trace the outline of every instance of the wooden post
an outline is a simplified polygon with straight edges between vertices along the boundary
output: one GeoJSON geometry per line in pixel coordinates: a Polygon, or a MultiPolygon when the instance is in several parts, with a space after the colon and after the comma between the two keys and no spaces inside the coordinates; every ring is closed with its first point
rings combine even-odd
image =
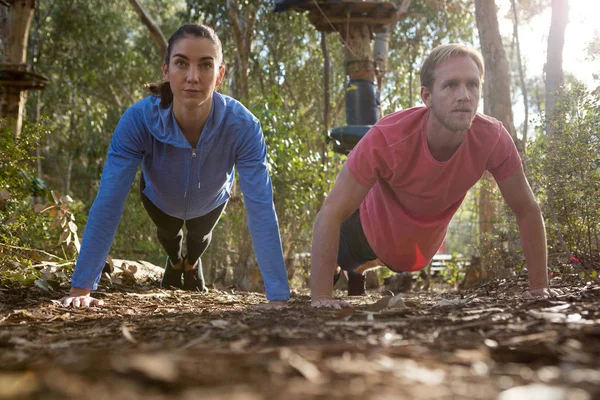
{"type": "MultiPolygon", "coordinates": [[[[10,6],[6,14],[6,22],[2,28],[2,35],[5,39],[5,61],[15,63],[25,63],[29,30],[35,7],[36,0],[14,0],[9,2],[10,6]]],[[[8,123],[12,125],[13,135],[19,136],[22,126],[23,111],[26,99],[26,91],[16,86],[7,86],[2,88],[0,94],[3,98],[0,102],[4,106],[0,107],[0,117],[7,118],[8,123]]]]}

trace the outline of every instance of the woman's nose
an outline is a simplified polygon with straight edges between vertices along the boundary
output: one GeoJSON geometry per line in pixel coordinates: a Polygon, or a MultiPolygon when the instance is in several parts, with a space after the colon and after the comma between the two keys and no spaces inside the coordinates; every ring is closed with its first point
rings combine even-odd
{"type": "Polygon", "coordinates": [[[195,68],[189,68],[187,72],[187,80],[190,82],[196,82],[198,81],[199,73],[197,69],[195,68]]]}

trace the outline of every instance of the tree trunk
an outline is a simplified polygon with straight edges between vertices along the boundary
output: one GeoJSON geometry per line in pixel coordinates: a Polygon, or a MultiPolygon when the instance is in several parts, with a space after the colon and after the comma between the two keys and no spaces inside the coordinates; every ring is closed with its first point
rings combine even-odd
{"type": "Polygon", "coordinates": [[[522,134],[523,138],[522,140],[524,151],[527,144],[528,132],[528,115],[529,107],[528,92],[525,80],[525,74],[522,63],[521,55],[520,42],[518,28],[519,23],[518,19],[518,15],[515,0],[511,0],[513,11],[513,33],[514,39],[516,46],[516,52],[518,64],[519,76],[521,89],[523,98],[524,108],[524,119],[523,132],[522,134]]]}
{"type": "Polygon", "coordinates": [[[238,12],[237,2],[230,0],[226,0],[227,17],[232,29],[232,35],[237,49],[236,58],[235,83],[233,90],[234,97],[243,102],[248,99],[248,69],[251,46],[254,36],[254,30],[258,8],[258,3],[255,1],[248,1],[243,7],[242,13],[238,12]]]}
{"type": "MultiPolygon", "coordinates": [[[[520,142],[517,137],[513,119],[510,94],[510,79],[508,63],[498,25],[496,4],[494,0],[475,0],[475,14],[482,52],[485,64],[484,103],[484,113],[500,120],[513,139],[520,154],[523,155],[523,150],[520,142]]],[[[482,255],[489,254],[490,250],[489,245],[488,235],[493,233],[496,212],[492,194],[492,178],[487,172],[482,179],[479,202],[479,224],[480,242],[482,255]]],[[[484,280],[490,267],[482,262],[479,276],[484,280]]]]}
{"type": "MultiPolygon", "coordinates": [[[[564,39],[566,27],[568,20],[568,13],[569,9],[567,0],[552,0],[552,15],[550,29],[548,39],[547,60],[545,68],[546,72],[546,118],[552,118],[557,99],[562,89],[564,82],[564,76],[562,66],[562,57],[564,45],[564,39]]],[[[550,135],[555,133],[552,124],[546,124],[546,133],[550,135]]]]}
{"type": "MultiPolygon", "coordinates": [[[[328,162],[327,155],[328,152],[325,138],[328,133],[330,122],[330,74],[331,64],[327,46],[327,38],[325,32],[321,32],[321,47],[324,59],[323,70],[324,68],[323,81],[324,88],[323,95],[323,100],[324,104],[323,109],[323,134],[320,138],[320,148],[322,170],[325,174],[328,162]]],[[[319,201],[319,209],[325,199],[325,190],[320,190],[319,201]]]]}
{"type": "Polygon", "coordinates": [[[475,0],[475,12],[481,47],[486,69],[485,74],[486,86],[484,90],[484,105],[488,110],[487,114],[501,121],[515,142],[519,153],[523,155],[522,145],[518,139],[514,125],[511,104],[509,66],[499,30],[497,16],[497,9],[494,0],[475,0]]]}
{"type": "Polygon", "coordinates": [[[158,27],[142,4],[137,0],[128,0],[134,8],[136,12],[139,16],[142,22],[149,30],[154,40],[159,47],[160,51],[163,56],[166,56],[166,54],[168,43],[159,27],[158,27]]]}
{"type": "MultiPolygon", "coordinates": [[[[564,46],[564,39],[566,27],[568,20],[568,13],[569,9],[567,0],[552,0],[552,15],[550,29],[548,38],[547,61],[545,66],[546,74],[546,103],[545,108],[546,120],[546,133],[549,137],[558,133],[550,121],[559,117],[555,115],[555,108],[557,100],[563,89],[564,79],[564,75],[562,67],[562,57],[564,46]]],[[[559,242],[566,255],[570,255],[571,251],[566,245],[558,220],[555,208],[555,194],[551,185],[548,191],[548,201],[551,209],[551,213],[557,228],[557,234],[559,242]]]]}
{"type": "MultiPolygon", "coordinates": [[[[9,2],[10,6],[5,15],[5,21],[0,27],[0,36],[5,39],[3,41],[4,49],[4,61],[10,63],[21,64],[25,64],[26,60],[29,31],[30,26],[34,12],[36,0],[14,0],[9,2]]],[[[21,131],[23,115],[26,99],[26,91],[14,86],[0,87],[0,118],[7,118],[8,122],[12,125],[13,134],[18,137],[21,131]]]]}

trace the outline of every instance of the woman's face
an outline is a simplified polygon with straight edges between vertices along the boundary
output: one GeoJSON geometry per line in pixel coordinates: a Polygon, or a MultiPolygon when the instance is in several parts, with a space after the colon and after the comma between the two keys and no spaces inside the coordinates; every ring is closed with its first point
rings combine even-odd
{"type": "Polygon", "coordinates": [[[195,37],[184,37],[175,43],[172,49],[168,66],[163,64],[163,79],[169,82],[173,95],[174,107],[182,107],[191,108],[211,103],[213,91],[220,85],[226,69],[222,65],[216,44],[207,38],[195,37]]]}

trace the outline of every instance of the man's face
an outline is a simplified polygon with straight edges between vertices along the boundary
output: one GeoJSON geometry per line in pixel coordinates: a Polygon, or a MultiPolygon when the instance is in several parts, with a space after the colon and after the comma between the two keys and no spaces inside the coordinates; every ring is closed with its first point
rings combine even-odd
{"type": "Polygon", "coordinates": [[[192,107],[201,105],[212,99],[212,94],[222,81],[225,70],[220,64],[217,46],[206,38],[186,37],[179,40],[172,49],[168,67],[163,65],[163,79],[169,81],[173,94],[175,107],[192,107]]]}
{"type": "Polygon", "coordinates": [[[421,87],[421,96],[426,106],[430,109],[432,117],[442,126],[452,132],[463,132],[469,129],[476,114],[479,101],[481,84],[481,75],[476,63],[469,56],[457,56],[445,60],[438,65],[434,72],[434,83],[431,91],[425,87],[421,87]]]}

